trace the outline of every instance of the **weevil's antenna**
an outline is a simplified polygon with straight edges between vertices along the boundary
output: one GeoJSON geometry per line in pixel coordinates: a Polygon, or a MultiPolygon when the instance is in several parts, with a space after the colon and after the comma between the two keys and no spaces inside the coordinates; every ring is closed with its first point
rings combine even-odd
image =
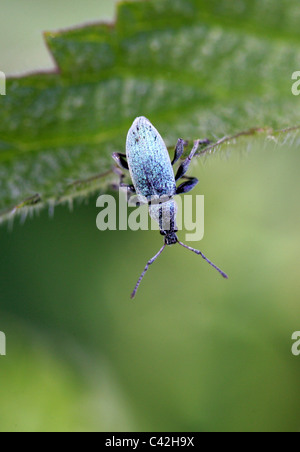
{"type": "Polygon", "coordinates": [[[197,255],[201,255],[202,258],[207,262],[214,268],[226,279],[228,279],[228,275],[226,274],[214,264],[207,258],[206,258],[202,252],[198,250],[188,246],[185,244],[179,241],[178,242],[179,244],[185,248],[197,254],[197,255]]]}
{"type": "Polygon", "coordinates": [[[148,261],[148,262],[137,283],[134,290],[131,295],[131,299],[133,299],[135,296],[139,286],[143,278],[149,267],[161,254],[164,250],[166,246],[166,244],[164,244],[164,245],[154,257],[148,261]]]}

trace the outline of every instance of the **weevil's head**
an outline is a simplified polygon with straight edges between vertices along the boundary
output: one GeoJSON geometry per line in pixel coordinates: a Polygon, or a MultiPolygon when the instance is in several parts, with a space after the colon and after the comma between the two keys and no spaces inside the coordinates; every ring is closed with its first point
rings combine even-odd
{"type": "Polygon", "coordinates": [[[177,228],[173,230],[164,231],[160,231],[161,235],[165,236],[164,237],[165,245],[172,245],[177,243],[178,241],[178,239],[176,233],[178,230],[177,228]]]}

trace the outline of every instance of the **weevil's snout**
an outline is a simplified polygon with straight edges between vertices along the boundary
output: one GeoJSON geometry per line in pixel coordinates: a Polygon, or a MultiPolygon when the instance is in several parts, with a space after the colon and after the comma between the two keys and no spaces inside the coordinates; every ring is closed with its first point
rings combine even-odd
{"type": "Polygon", "coordinates": [[[178,241],[178,239],[176,233],[178,231],[160,231],[161,235],[163,235],[165,238],[165,245],[172,245],[177,243],[178,241]]]}

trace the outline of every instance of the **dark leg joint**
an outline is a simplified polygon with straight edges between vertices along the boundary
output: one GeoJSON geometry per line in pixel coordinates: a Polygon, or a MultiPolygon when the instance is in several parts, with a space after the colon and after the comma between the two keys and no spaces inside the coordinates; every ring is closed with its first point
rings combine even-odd
{"type": "Polygon", "coordinates": [[[120,168],[123,169],[129,170],[128,163],[127,164],[126,154],[118,153],[113,153],[112,156],[115,161],[120,168]]]}
{"type": "Polygon", "coordinates": [[[189,178],[184,176],[185,179],[187,179],[187,181],[178,186],[176,192],[177,196],[179,194],[187,193],[190,191],[198,184],[199,180],[196,178],[189,178]]]}
{"type": "Polygon", "coordinates": [[[176,175],[175,178],[176,181],[185,175],[193,158],[199,147],[201,140],[196,140],[194,143],[194,145],[189,155],[183,162],[179,167],[176,175]]]}
{"type": "Polygon", "coordinates": [[[175,150],[173,161],[171,162],[172,166],[177,162],[182,155],[184,150],[184,148],[188,143],[188,142],[182,139],[178,139],[178,141],[175,150]]]}

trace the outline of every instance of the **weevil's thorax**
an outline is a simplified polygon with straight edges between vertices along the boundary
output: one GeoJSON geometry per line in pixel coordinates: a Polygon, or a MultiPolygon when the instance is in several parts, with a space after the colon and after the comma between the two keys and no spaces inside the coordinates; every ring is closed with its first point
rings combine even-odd
{"type": "MultiPolygon", "coordinates": [[[[163,202],[160,205],[157,200],[153,200],[154,204],[149,205],[149,213],[151,218],[158,223],[160,230],[161,234],[165,237],[165,241],[166,245],[171,245],[177,243],[177,238],[176,233],[178,230],[176,222],[177,206],[174,200],[170,198],[170,200],[163,202]]],[[[165,198],[161,198],[162,200],[165,198]]]]}
{"type": "Polygon", "coordinates": [[[149,120],[143,117],[138,117],[134,122],[128,133],[126,145],[126,154],[131,177],[137,193],[144,197],[165,195],[170,196],[174,196],[176,192],[176,186],[174,174],[168,151],[164,142],[158,131],[154,127],[149,120]]]}

